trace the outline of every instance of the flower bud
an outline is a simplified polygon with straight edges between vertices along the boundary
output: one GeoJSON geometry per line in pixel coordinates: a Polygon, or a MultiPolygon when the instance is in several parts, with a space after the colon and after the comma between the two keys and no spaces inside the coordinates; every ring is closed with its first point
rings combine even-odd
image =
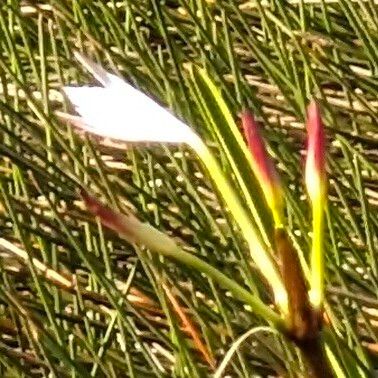
{"type": "Polygon", "coordinates": [[[319,105],[313,100],[307,108],[307,118],[306,125],[308,138],[307,143],[307,153],[305,171],[305,181],[308,194],[313,206],[319,206],[323,208],[327,189],[325,163],[325,134],[323,124],[321,119],[319,105]]]}
{"type": "Polygon", "coordinates": [[[87,208],[91,213],[99,218],[102,224],[116,232],[122,237],[130,243],[134,243],[139,245],[143,245],[148,248],[157,252],[169,254],[174,254],[177,249],[175,242],[168,236],[146,223],[140,222],[135,216],[130,214],[126,215],[115,211],[109,207],[103,204],[94,197],[83,190],[81,192],[81,196],[87,208]]]}
{"type": "Polygon", "coordinates": [[[255,175],[262,189],[268,205],[271,208],[276,226],[281,226],[283,222],[283,201],[282,190],[280,180],[271,158],[267,152],[258,124],[255,120],[251,112],[247,111],[242,112],[241,116],[243,128],[252,157],[252,167],[255,175]]]}
{"type": "Polygon", "coordinates": [[[312,205],[312,240],[311,263],[311,281],[310,300],[312,304],[316,309],[321,310],[324,299],[324,276],[325,272],[324,265],[324,209],[327,197],[327,187],[325,163],[326,163],[325,152],[325,134],[323,125],[320,114],[320,110],[316,102],[313,100],[308,107],[307,112],[307,119],[306,123],[308,139],[307,146],[307,152],[305,172],[305,179],[307,191],[312,205]]]}

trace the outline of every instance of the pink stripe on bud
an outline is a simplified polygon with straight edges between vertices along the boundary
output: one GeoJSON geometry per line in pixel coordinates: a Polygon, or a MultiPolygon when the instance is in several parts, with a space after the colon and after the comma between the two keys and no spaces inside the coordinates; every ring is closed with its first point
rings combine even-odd
{"type": "Polygon", "coordinates": [[[325,165],[326,167],[325,148],[325,133],[323,124],[321,118],[320,109],[315,100],[312,100],[307,109],[307,119],[306,124],[308,140],[307,141],[307,152],[305,172],[306,187],[311,201],[314,202],[322,201],[325,199],[326,189],[326,172],[325,165]]]}
{"type": "Polygon", "coordinates": [[[267,152],[263,139],[261,135],[259,125],[255,120],[253,114],[247,110],[242,112],[241,116],[243,128],[252,157],[252,167],[256,177],[262,189],[268,204],[272,211],[277,225],[281,225],[282,221],[282,196],[280,180],[271,158],[267,152]]]}

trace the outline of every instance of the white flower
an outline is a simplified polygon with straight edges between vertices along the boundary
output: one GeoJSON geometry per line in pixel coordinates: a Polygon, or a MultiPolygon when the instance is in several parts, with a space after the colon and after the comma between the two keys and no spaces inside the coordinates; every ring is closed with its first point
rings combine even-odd
{"type": "MultiPolygon", "coordinates": [[[[102,84],[102,87],[65,87],[64,91],[81,117],[64,114],[64,118],[86,131],[108,138],[117,139],[124,142],[153,142],[186,143],[195,151],[205,166],[230,212],[234,217],[249,245],[251,254],[259,268],[271,283],[277,303],[282,309],[287,314],[287,295],[279,273],[265,245],[256,231],[256,227],[251,218],[251,214],[243,202],[233,183],[228,180],[219,164],[217,159],[201,138],[185,124],[144,94],[134,88],[120,78],[107,72],[101,67],[75,52],[76,59],[102,84]]],[[[115,219],[106,218],[109,214],[103,211],[103,224],[107,220],[110,227],[127,234],[132,242],[137,242],[141,236],[145,238],[143,244],[152,248],[158,248],[157,242],[161,251],[173,251],[173,246],[159,234],[153,231],[149,227],[140,225],[134,218],[118,219],[119,223],[115,223],[115,219]]],[[[224,112],[227,120],[231,118],[227,108],[215,86],[210,79],[204,76],[205,83],[212,92],[216,93],[219,109],[224,112]]],[[[101,211],[99,207],[93,202],[93,211],[101,211]]]]}
{"type": "Polygon", "coordinates": [[[193,144],[198,138],[197,134],[181,121],[146,95],[133,87],[117,76],[109,73],[99,66],[75,51],[75,57],[104,87],[64,87],[63,90],[81,117],[63,116],[68,120],[79,126],[86,131],[105,137],[120,140],[126,142],[157,142],[193,144]]]}

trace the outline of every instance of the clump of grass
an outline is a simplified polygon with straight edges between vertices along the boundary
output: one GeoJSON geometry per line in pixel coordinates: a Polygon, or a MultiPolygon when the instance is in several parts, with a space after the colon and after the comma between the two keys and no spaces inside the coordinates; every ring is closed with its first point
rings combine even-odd
{"type": "Polygon", "coordinates": [[[154,0],[115,2],[50,1],[31,5],[10,0],[0,6],[1,50],[0,60],[1,198],[1,257],[0,322],[1,374],[5,376],[183,376],[193,377],[211,375],[231,347],[236,356],[228,358],[227,373],[233,376],[304,374],[305,367],[297,348],[280,335],[261,327],[266,321],[208,276],[142,248],[130,245],[89,216],[76,192],[78,187],[95,194],[116,210],[133,212],[184,246],[185,252],[202,259],[267,304],[273,303],[268,284],[257,270],[235,222],[214,191],[214,187],[194,153],[185,147],[161,146],[115,148],[110,142],[78,137],[55,116],[56,110],[68,112],[61,90],[66,84],[88,84],[92,80],[73,58],[73,50],[80,50],[172,110],[198,132],[243,200],[264,243],[272,245],[273,220],[261,190],[246,160],[238,130],[229,126],[241,108],[250,108],[266,127],[263,135],[282,179],[286,202],[287,230],[305,273],[311,247],[311,212],[302,180],[301,153],[305,147],[304,124],[306,104],[314,93],[320,100],[329,141],[329,203],[326,215],[325,261],[326,293],[324,306],[329,330],[325,335],[333,369],[338,376],[368,376],[376,363],[376,332],[374,323],[377,300],[377,277],[376,156],[376,42],[377,14],[373,1],[266,2],[202,1],[160,3],[154,0]],[[222,112],[204,81],[187,70],[188,64],[201,67],[216,85],[229,112],[222,112]],[[248,335],[241,344],[238,340],[240,335],[248,335]]]}

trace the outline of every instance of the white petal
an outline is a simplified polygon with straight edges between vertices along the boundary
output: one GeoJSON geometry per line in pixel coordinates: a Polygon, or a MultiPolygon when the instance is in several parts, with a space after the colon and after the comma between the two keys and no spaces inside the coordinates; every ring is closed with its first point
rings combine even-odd
{"type": "Polygon", "coordinates": [[[77,51],[74,51],[74,56],[100,83],[104,86],[116,85],[121,86],[127,83],[117,76],[113,74],[109,73],[102,67],[98,64],[90,60],[81,54],[77,51]]]}
{"type": "Polygon", "coordinates": [[[188,142],[193,136],[193,131],[185,124],[176,118],[166,110],[140,92],[125,96],[125,90],[120,91],[110,87],[65,87],[64,90],[70,100],[75,107],[76,111],[81,115],[84,122],[92,130],[87,130],[97,134],[111,138],[132,142],[144,142],[142,141],[175,143],[188,142]]]}
{"type": "Polygon", "coordinates": [[[139,91],[118,77],[107,72],[101,67],[75,52],[78,59],[105,87],[65,87],[64,91],[76,110],[82,117],[84,123],[88,126],[88,130],[99,135],[128,142],[150,142],[189,143],[198,136],[184,123],[143,93],[139,91]]]}

